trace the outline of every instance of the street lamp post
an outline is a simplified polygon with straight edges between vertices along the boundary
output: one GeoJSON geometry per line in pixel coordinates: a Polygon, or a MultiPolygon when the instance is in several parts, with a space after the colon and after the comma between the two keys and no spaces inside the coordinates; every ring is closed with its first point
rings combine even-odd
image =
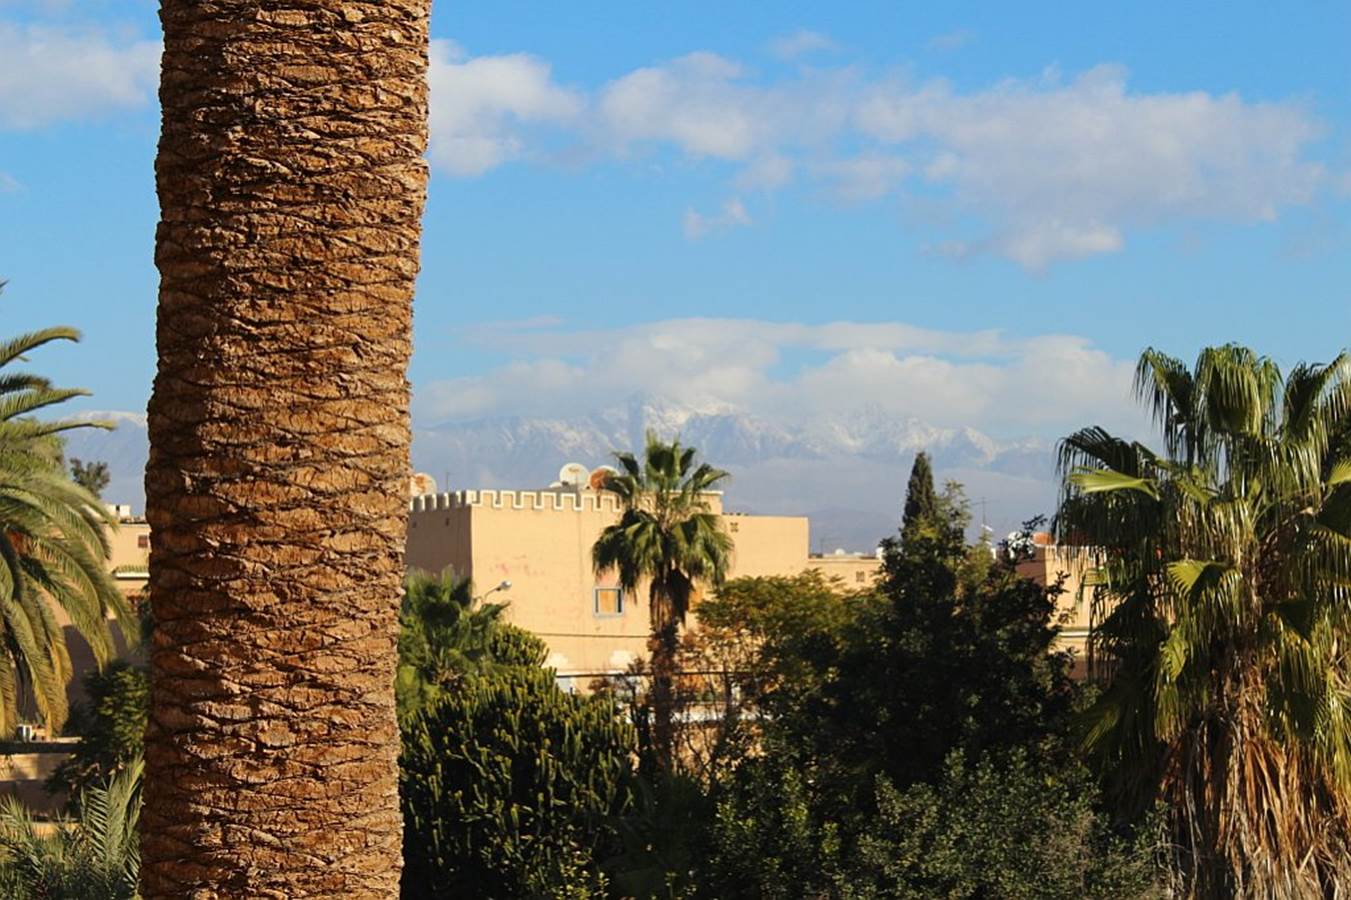
{"type": "Polygon", "coordinates": [[[489,596],[494,593],[500,591],[505,592],[510,590],[512,586],[512,582],[508,580],[503,580],[500,584],[473,599],[471,603],[471,607],[476,607],[489,596]]]}

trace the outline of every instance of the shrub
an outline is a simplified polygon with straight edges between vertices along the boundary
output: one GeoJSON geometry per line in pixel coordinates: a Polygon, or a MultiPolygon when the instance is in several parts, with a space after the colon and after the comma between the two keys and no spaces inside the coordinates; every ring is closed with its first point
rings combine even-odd
{"type": "Polygon", "coordinates": [[[532,667],[507,666],[467,676],[406,725],[401,763],[401,788],[405,821],[404,896],[410,898],[461,897],[604,897],[605,882],[594,862],[603,846],[614,841],[613,819],[630,805],[630,759],[635,743],[634,733],[607,698],[569,695],[558,688],[550,671],[532,667]]]}
{"type": "Polygon", "coordinates": [[[999,759],[988,756],[969,766],[958,752],[949,757],[943,776],[935,785],[920,783],[902,792],[883,779],[878,782],[876,817],[858,841],[842,895],[860,900],[882,898],[1006,898],[1012,900],[1078,900],[1082,898],[1134,898],[1159,896],[1155,859],[1147,846],[1130,845],[1109,833],[1096,809],[1096,788],[1086,769],[1079,765],[1052,771],[1036,764],[1020,748],[999,759]]]}
{"type": "Polygon", "coordinates": [[[90,671],[83,680],[89,703],[81,727],[82,736],[71,758],[59,767],[48,782],[48,789],[53,792],[66,792],[74,801],[83,792],[96,785],[102,784],[141,754],[148,717],[149,693],[148,674],[142,669],[119,660],[100,671],[90,671]]]}
{"type": "Polygon", "coordinates": [[[835,896],[841,852],[839,830],[835,823],[818,821],[815,808],[798,772],[774,759],[755,759],[742,762],[734,781],[723,790],[710,831],[710,852],[699,874],[700,896],[710,898],[769,900],[791,900],[835,896]]]}

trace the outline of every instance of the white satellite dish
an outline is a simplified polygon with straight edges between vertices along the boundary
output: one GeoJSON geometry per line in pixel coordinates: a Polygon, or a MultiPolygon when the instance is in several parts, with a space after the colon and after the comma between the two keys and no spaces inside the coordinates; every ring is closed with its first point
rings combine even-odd
{"type": "Polygon", "coordinates": [[[560,469],[558,479],[563,485],[571,487],[586,486],[591,471],[585,466],[579,463],[568,463],[560,469]]]}

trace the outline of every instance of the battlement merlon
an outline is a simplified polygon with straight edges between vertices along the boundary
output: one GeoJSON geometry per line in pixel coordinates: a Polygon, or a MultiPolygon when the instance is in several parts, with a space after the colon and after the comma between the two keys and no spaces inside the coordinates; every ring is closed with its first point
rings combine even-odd
{"type": "Polygon", "coordinates": [[[411,513],[470,508],[571,512],[619,512],[619,497],[610,493],[539,490],[487,490],[467,490],[424,495],[412,498],[409,508],[411,513]]]}

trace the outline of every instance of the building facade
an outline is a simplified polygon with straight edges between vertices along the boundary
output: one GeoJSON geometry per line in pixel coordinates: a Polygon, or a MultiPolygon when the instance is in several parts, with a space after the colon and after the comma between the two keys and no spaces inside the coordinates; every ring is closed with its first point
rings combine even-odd
{"type": "MultiPolygon", "coordinates": [[[[438,573],[448,568],[471,579],[479,597],[507,582],[511,588],[493,592],[487,601],[507,603],[506,619],[544,639],[551,650],[548,663],[562,678],[584,680],[586,676],[622,671],[637,658],[645,657],[649,625],[646,586],[633,593],[622,590],[615,573],[594,574],[591,563],[592,547],[605,527],[618,521],[621,512],[617,495],[578,484],[538,490],[472,490],[414,497],[411,507],[406,563],[410,569],[438,573]]],[[[877,576],[877,558],[842,555],[811,557],[807,517],[800,516],[760,516],[724,512],[720,493],[707,495],[710,511],[719,515],[734,544],[730,577],[795,575],[814,567],[852,586],[864,586],[877,576]]]]}
{"type": "Polygon", "coordinates": [[[1031,555],[1017,564],[1017,570],[1020,575],[1044,586],[1059,585],[1061,591],[1057,597],[1053,622],[1059,627],[1058,648],[1068,650],[1074,655],[1074,673],[1081,678],[1085,675],[1087,643],[1093,620],[1093,589],[1090,574],[1099,561],[1093,552],[1086,548],[1054,544],[1051,534],[1040,532],[1034,534],[1031,555]]]}

